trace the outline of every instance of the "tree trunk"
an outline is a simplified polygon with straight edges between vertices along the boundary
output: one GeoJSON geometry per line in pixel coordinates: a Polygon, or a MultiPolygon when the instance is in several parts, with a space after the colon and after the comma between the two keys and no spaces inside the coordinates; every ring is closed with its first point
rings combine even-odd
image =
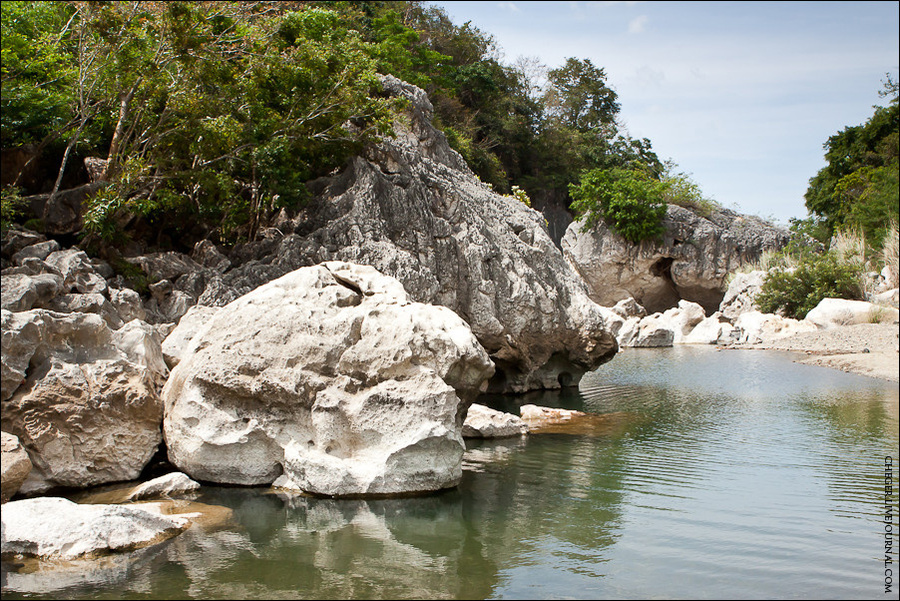
{"type": "Polygon", "coordinates": [[[125,125],[130,113],[131,104],[138,87],[143,79],[138,77],[131,89],[120,94],[120,108],[118,121],[110,145],[106,168],[102,178],[108,180],[112,174],[117,161],[117,157],[124,135],[125,125]]]}

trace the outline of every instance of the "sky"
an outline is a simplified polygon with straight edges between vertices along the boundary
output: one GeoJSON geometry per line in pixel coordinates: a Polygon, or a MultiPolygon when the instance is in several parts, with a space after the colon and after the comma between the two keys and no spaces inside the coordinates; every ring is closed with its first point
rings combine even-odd
{"type": "Polygon", "coordinates": [[[706,194],[726,207],[786,224],[790,219],[808,216],[803,197],[810,180],[825,164],[823,145],[829,137],[848,126],[863,124],[873,113],[873,106],[888,104],[878,95],[888,72],[897,81],[900,65],[900,2],[889,2],[550,2],[518,1],[440,1],[427,3],[444,8],[457,26],[471,20],[472,25],[493,36],[507,65],[521,57],[534,58],[550,68],[560,67],[569,56],[588,60],[606,72],[607,84],[619,93],[620,121],[633,138],[649,138],[660,159],[672,159],[706,194]]]}

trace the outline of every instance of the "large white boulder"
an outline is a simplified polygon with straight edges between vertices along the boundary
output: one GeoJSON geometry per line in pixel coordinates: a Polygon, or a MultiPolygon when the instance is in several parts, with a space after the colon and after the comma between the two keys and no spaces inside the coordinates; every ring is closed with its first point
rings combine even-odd
{"type": "Polygon", "coordinates": [[[892,307],[861,301],[833,298],[825,298],[806,315],[805,320],[822,329],[865,323],[891,322],[898,320],[898,310],[892,307]]]}
{"type": "Polygon", "coordinates": [[[294,271],[222,307],[190,342],[164,388],[165,413],[164,432],[170,461],[195,479],[222,483],[267,484],[284,475],[279,481],[312,493],[335,496],[416,492],[455,486],[460,478],[464,447],[460,432],[466,409],[493,373],[493,365],[465,322],[449,309],[410,302],[400,283],[370,267],[331,262],[294,271]]]}
{"type": "Polygon", "coordinates": [[[118,505],[78,504],[63,498],[51,497],[39,497],[8,502],[3,506],[2,519],[3,536],[0,545],[2,554],[58,560],[71,560],[83,557],[119,552],[125,552],[160,543],[180,533],[191,525],[187,518],[159,515],[132,507],[118,505]]]}
{"type": "Polygon", "coordinates": [[[740,344],[766,344],[779,339],[805,332],[815,331],[817,327],[807,320],[797,320],[772,314],[766,314],[753,310],[742,313],[737,319],[731,336],[733,341],[740,344]]]}

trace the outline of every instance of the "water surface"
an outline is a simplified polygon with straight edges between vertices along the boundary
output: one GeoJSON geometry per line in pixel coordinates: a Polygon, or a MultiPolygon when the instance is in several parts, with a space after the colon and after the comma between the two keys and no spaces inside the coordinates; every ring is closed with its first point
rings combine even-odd
{"type": "Polygon", "coordinates": [[[210,532],[188,532],[155,549],[104,564],[91,572],[3,572],[3,598],[380,598],[389,599],[458,598],[612,599],[625,598],[897,598],[884,594],[885,456],[893,458],[891,510],[897,516],[898,385],[794,362],[789,354],[758,351],[717,351],[711,348],[677,347],[673,349],[629,349],[583,380],[579,390],[486,399],[509,411],[526,402],[578,409],[604,416],[587,428],[495,441],[469,441],[460,487],[429,497],[375,500],[331,500],[276,493],[260,488],[205,487],[197,500],[233,509],[230,525],[210,532]]]}

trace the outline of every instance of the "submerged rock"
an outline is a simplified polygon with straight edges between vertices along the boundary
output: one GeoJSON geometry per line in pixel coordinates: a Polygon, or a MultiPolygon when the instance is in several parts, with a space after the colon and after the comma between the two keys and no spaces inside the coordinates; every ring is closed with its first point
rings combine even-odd
{"type": "Polygon", "coordinates": [[[220,309],[188,344],[164,389],[165,410],[164,429],[170,461],[195,479],[232,484],[270,484],[284,473],[283,482],[311,493],[336,496],[420,492],[455,486],[461,476],[460,462],[464,449],[460,431],[467,406],[483,390],[494,367],[465,322],[448,309],[410,302],[400,283],[370,267],[332,262],[297,270],[263,286],[220,309]]]}
{"type": "Polygon", "coordinates": [[[527,424],[518,416],[493,409],[480,404],[472,404],[468,411],[462,430],[462,435],[467,438],[501,438],[526,434],[528,430],[527,424]]]}
{"type": "Polygon", "coordinates": [[[195,491],[200,488],[200,484],[191,479],[186,475],[180,472],[173,472],[143,483],[128,493],[127,500],[136,500],[154,497],[169,497],[174,495],[178,495],[195,491]]]}
{"type": "Polygon", "coordinates": [[[40,497],[8,502],[3,506],[2,519],[3,534],[0,551],[4,558],[19,556],[58,560],[70,560],[82,557],[130,551],[160,543],[180,533],[190,525],[190,521],[182,517],[158,515],[131,507],[116,505],[81,505],[63,498],[40,497]]]}

